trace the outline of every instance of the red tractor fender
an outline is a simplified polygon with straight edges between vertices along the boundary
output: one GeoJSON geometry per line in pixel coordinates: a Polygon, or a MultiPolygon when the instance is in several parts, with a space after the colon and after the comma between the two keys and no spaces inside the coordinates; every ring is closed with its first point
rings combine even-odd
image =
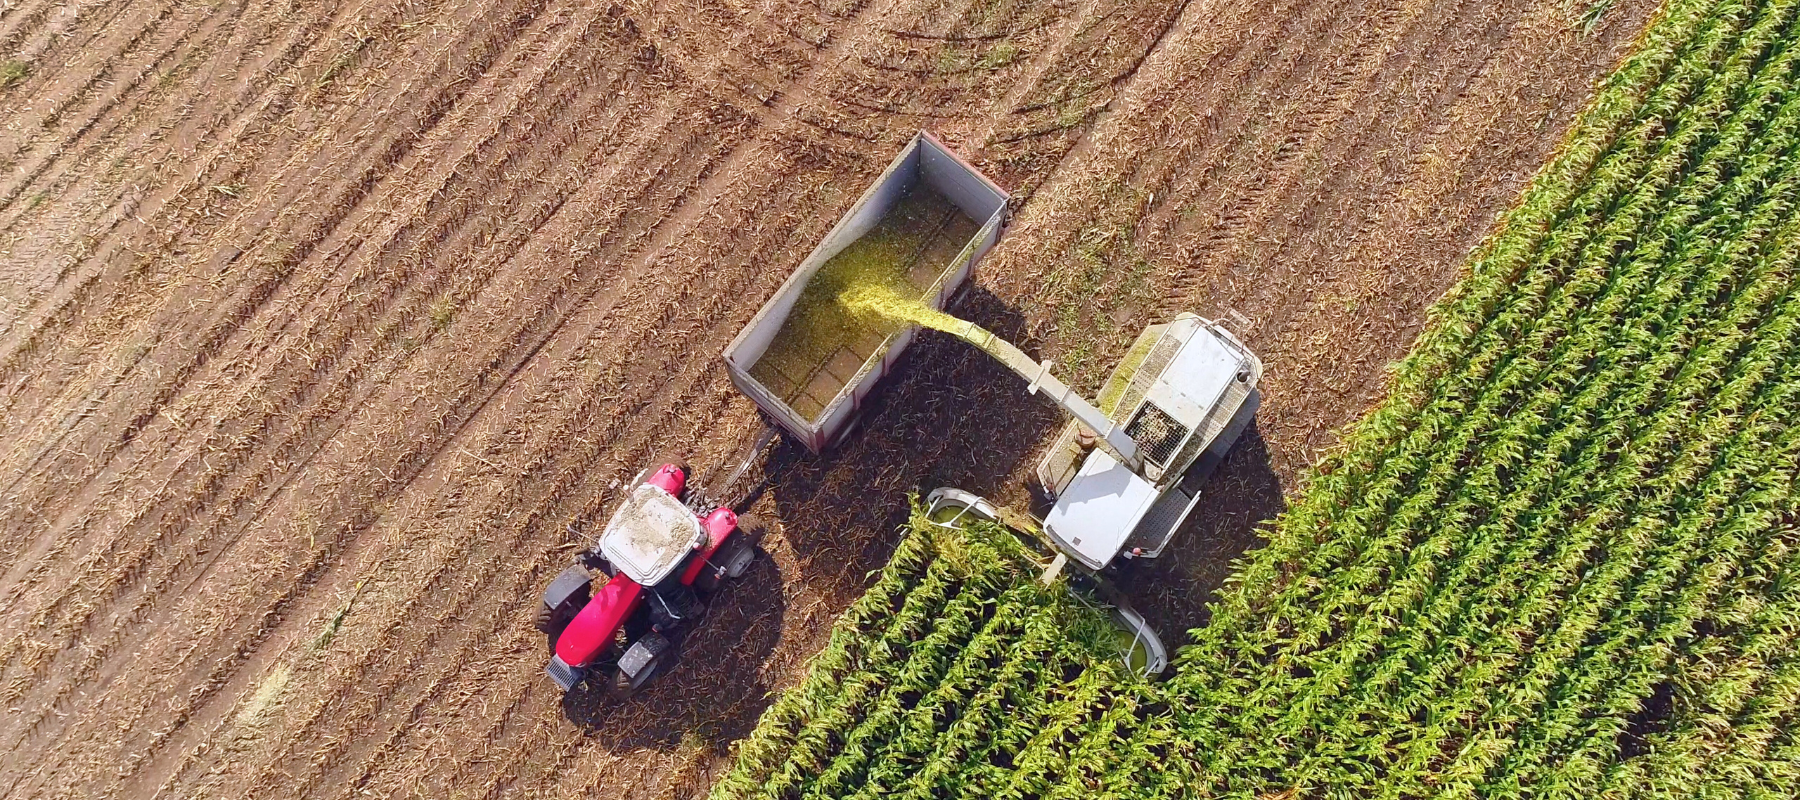
{"type": "Polygon", "coordinates": [[[701,519],[701,526],[709,538],[697,556],[692,558],[681,574],[681,584],[692,585],[711,557],[737,529],[738,523],[737,515],[729,509],[721,507],[714,510],[701,519]]]}
{"type": "Polygon", "coordinates": [[[637,608],[642,600],[642,587],[621,572],[593,591],[592,597],[565,629],[556,642],[555,654],[571,667],[586,667],[610,645],[616,632],[637,608]]]}
{"type": "Polygon", "coordinates": [[[672,496],[679,498],[685,485],[686,476],[680,468],[673,464],[663,464],[654,471],[649,477],[645,479],[645,483],[656,486],[667,492],[672,496]]]}

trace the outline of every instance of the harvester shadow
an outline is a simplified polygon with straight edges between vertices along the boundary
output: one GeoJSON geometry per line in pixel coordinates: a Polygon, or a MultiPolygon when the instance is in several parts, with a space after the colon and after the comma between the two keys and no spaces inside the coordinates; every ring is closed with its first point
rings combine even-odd
{"type": "MultiPolygon", "coordinates": [[[[1057,411],[1027,392],[1023,381],[992,359],[959,339],[926,329],[864,403],[859,426],[836,447],[817,457],[785,437],[763,465],[770,479],[768,494],[809,590],[825,594],[841,606],[861,594],[871,572],[884,566],[897,540],[896,528],[907,520],[909,492],[922,495],[939,486],[954,486],[998,499],[1023,501],[1023,489],[1012,479],[1020,466],[1061,421],[1057,411]]],[[[950,311],[1032,351],[1039,344],[1028,336],[1023,317],[980,286],[971,283],[950,311]]]]}
{"type": "Polygon", "coordinates": [[[1257,425],[1253,421],[1204,485],[1199,503],[1158,559],[1116,562],[1107,576],[1126,593],[1171,651],[1189,642],[1188,632],[1208,622],[1211,603],[1233,570],[1235,560],[1265,544],[1261,530],[1286,508],[1280,478],[1272,466],[1268,448],[1257,425]]]}
{"type": "Polygon", "coordinates": [[[774,558],[760,555],[742,577],[724,587],[714,598],[706,617],[682,642],[680,659],[673,669],[659,676],[634,698],[621,702],[586,684],[564,695],[562,707],[567,718],[612,752],[646,748],[668,751],[694,749],[717,756],[723,754],[727,745],[747,735],[766,706],[769,687],[762,682],[763,665],[779,640],[785,611],[782,570],[774,558]]]}
{"type": "MultiPolygon", "coordinates": [[[[1038,450],[1065,420],[1061,412],[1026,391],[1024,381],[986,355],[947,335],[926,330],[872,395],[862,414],[861,429],[823,456],[811,456],[800,445],[784,440],[766,463],[776,511],[798,556],[801,576],[814,590],[830,592],[839,603],[850,603],[866,583],[868,574],[885,564],[908,512],[904,494],[953,485],[1023,511],[1034,502],[1021,480],[1038,450]]],[[[1285,508],[1281,484],[1258,426],[1253,422],[1206,482],[1200,503],[1159,559],[1121,562],[1106,573],[1172,649],[1188,642],[1187,632],[1206,623],[1210,604],[1239,557],[1263,544],[1261,528],[1285,508]]],[[[951,310],[1032,352],[1042,345],[1029,336],[1022,316],[976,284],[951,310]]]]}

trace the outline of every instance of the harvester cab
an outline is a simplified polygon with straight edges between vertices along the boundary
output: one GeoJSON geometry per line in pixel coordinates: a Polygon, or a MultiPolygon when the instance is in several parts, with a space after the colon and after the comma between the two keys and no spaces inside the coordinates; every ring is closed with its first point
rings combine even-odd
{"type": "Polygon", "coordinates": [[[1009,343],[972,324],[951,325],[949,331],[983,350],[1029,381],[1029,391],[1044,394],[1072,417],[1035,468],[1035,482],[1050,506],[1041,517],[1023,520],[981,497],[953,488],[938,488],[927,497],[927,515],[935,524],[954,526],[971,517],[997,522],[1047,545],[1060,554],[1047,565],[1046,581],[1070,558],[1087,569],[1069,576],[1077,597],[1104,604],[1118,634],[1122,661],[1145,678],[1160,674],[1167,665],[1166,649],[1151,627],[1101,572],[1120,558],[1157,558],[1197,503],[1201,487],[1253,418],[1260,403],[1261,362],[1226,327],[1186,312],[1169,323],[1146,328],[1104,384],[1097,404],[1089,403],[1050,373],[1050,364],[1035,361],[1009,343]]]}
{"type": "Polygon", "coordinates": [[[682,638],[699,622],[723,582],[743,576],[756,555],[757,521],[722,507],[698,511],[688,505],[687,472],[676,465],[666,464],[640,473],[594,544],[556,578],[543,595],[536,624],[547,636],[552,655],[545,672],[565,691],[595,680],[616,699],[627,698],[676,663],[682,638]]]}

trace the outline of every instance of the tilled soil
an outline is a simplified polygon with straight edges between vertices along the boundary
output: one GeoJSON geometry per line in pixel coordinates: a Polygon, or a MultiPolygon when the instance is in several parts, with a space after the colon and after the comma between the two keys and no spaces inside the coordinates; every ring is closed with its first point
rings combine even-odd
{"type": "Polygon", "coordinates": [[[484,2],[215,3],[21,0],[0,6],[0,59],[27,62],[31,73],[0,93],[0,714],[0,791],[10,797],[472,796],[683,796],[705,788],[775,690],[788,686],[891,545],[907,492],[953,483],[1023,504],[1019,478],[1058,420],[987,358],[937,333],[924,335],[839,450],[817,458],[784,441],[760,455],[751,506],[774,524],[763,561],[714,608],[677,669],[626,706],[558,693],[541,672],[545,642],[529,625],[537,595],[643,464],[682,458],[715,483],[759,432],[755,407],[731,389],[717,354],[911,134],[929,127],[1021,198],[1014,224],[955,311],[1055,361],[1091,390],[1141,326],[1185,309],[1230,317],[1268,365],[1260,423],[1215,479],[1215,494],[1165,558],[1119,574],[1169,639],[1204,617],[1203,599],[1337,428],[1367,409],[1437,297],[1649,17],[1648,0],[1620,0],[1584,33],[1579,4],[1509,0],[1273,0],[1194,2],[1015,0],[484,2]]]}

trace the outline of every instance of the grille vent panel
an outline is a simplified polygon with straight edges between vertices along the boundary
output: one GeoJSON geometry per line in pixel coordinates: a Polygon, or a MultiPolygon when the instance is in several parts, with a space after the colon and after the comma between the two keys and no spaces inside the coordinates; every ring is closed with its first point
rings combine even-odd
{"type": "Polygon", "coordinates": [[[1153,403],[1144,402],[1127,426],[1125,431],[1141,448],[1146,461],[1161,467],[1166,467],[1190,432],[1188,428],[1177,422],[1173,417],[1153,403]]]}

